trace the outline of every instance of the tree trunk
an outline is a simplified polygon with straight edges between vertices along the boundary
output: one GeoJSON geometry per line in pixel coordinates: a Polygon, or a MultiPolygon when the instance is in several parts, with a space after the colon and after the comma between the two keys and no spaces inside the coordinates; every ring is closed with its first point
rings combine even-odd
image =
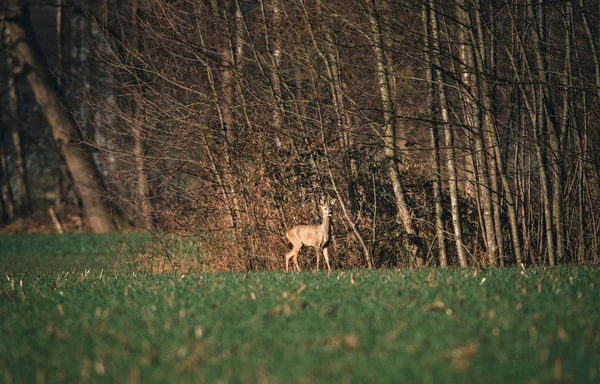
{"type": "Polygon", "coordinates": [[[136,200],[137,224],[143,228],[152,229],[153,225],[151,217],[152,210],[149,198],[150,197],[148,177],[146,171],[145,144],[143,137],[144,113],[144,108],[140,104],[139,99],[136,103],[135,119],[132,128],[132,135],[134,139],[134,143],[133,154],[135,159],[136,171],[136,200]]]}
{"type": "Polygon", "coordinates": [[[17,186],[16,192],[17,210],[21,213],[30,213],[32,208],[29,185],[27,175],[27,169],[25,163],[25,158],[22,141],[22,136],[23,120],[21,119],[19,109],[20,109],[19,100],[16,83],[17,76],[16,71],[17,70],[14,66],[13,58],[7,54],[7,65],[10,72],[8,79],[9,108],[12,119],[11,130],[12,141],[15,159],[15,166],[17,186]]]}
{"type": "MultiPolygon", "coordinates": [[[[214,71],[208,64],[206,68],[219,120],[220,132],[223,144],[217,151],[221,156],[215,156],[211,159],[215,164],[215,169],[222,168],[219,177],[222,183],[221,187],[229,213],[229,219],[231,227],[237,236],[242,213],[237,173],[235,168],[236,164],[234,157],[237,138],[238,134],[236,120],[234,115],[235,99],[235,59],[233,50],[236,45],[235,36],[229,33],[229,39],[217,42],[216,48],[218,55],[218,71],[214,71]],[[220,75],[218,84],[215,77],[216,73],[220,75]]],[[[229,14],[232,8],[229,0],[220,6],[217,1],[211,0],[211,11],[215,20],[221,20],[229,28],[229,14]]]]}
{"type": "Polygon", "coordinates": [[[27,6],[23,6],[19,11],[5,17],[6,27],[12,39],[15,49],[22,61],[28,68],[26,77],[32,89],[36,101],[52,129],[54,139],[60,147],[68,168],[74,181],[76,191],[81,200],[85,219],[91,231],[96,232],[108,232],[116,230],[116,226],[110,211],[108,200],[105,195],[101,183],[101,178],[88,148],[84,146],[81,132],[70,113],[64,107],[65,103],[61,100],[59,95],[55,92],[45,60],[41,54],[30,24],[27,6]]]}
{"type": "MultiPolygon", "coordinates": [[[[439,257],[439,267],[448,267],[448,258],[446,246],[443,200],[441,185],[442,178],[440,173],[442,172],[439,139],[439,130],[436,123],[432,123],[430,129],[432,152],[432,159],[434,164],[433,179],[433,192],[435,208],[436,236],[438,241],[439,257]]],[[[433,15],[430,15],[431,0],[429,0],[423,4],[422,18],[424,27],[424,38],[427,68],[426,73],[426,78],[428,85],[428,104],[430,108],[430,114],[429,119],[435,122],[437,111],[435,100],[435,94],[436,84],[434,80],[435,71],[433,61],[433,56],[439,53],[433,51],[433,36],[437,37],[437,25],[435,35],[432,32],[433,15]]]]}
{"type": "Polygon", "coordinates": [[[412,216],[406,200],[404,189],[402,184],[401,177],[396,161],[396,121],[393,115],[394,110],[393,101],[390,96],[390,90],[389,73],[386,63],[384,48],[380,15],[377,8],[376,0],[371,0],[371,6],[369,12],[369,16],[371,27],[371,43],[375,54],[376,70],[383,113],[384,125],[383,133],[384,147],[384,152],[387,159],[387,166],[390,181],[392,185],[398,211],[399,220],[403,227],[408,237],[408,247],[412,257],[411,264],[424,265],[425,257],[421,242],[413,222],[412,216]]]}
{"type": "MultiPolygon", "coordinates": [[[[280,0],[270,0],[266,5],[264,0],[260,0],[260,5],[262,13],[265,41],[268,58],[266,62],[268,68],[269,78],[272,96],[274,103],[272,110],[272,124],[275,132],[280,133],[284,122],[285,114],[281,81],[279,70],[282,58],[282,51],[280,46],[279,37],[281,26],[282,11],[280,0]],[[271,24],[268,23],[269,15],[266,8],[271,12],[271,24]]],[[[276,145],[280,146],[281,144],[278,138],[278,133],[275,136],[276,145]]]]}
{"type": "Polygon", "coordinates": [[[466,255],[463,238],[462,222],[460,212],[460,205],[458,189],[458,182],[456,164],[456,157],[453,126],[451,126],[450,115],[446,93],[444,74],[441,68],[440,56],[441,54],[437,5],[438,0],[432,0],[430,9],[431,17],[430,16],[433,50],[433,66],[435,69],[435,80],[437,87],[437,96],[439,100],[440,114],[444,134],[445,148],[445,163],[448,174],[448,184],[451,203],[451,211],[455,243],[460,266],[464,268],[468,267],[468,261],[466,255]]]}
{"type": "MultiPolygon", "coordinates": [[[[498,173],[500,158],[496,157],[495,146],[495,133],[497,129],[495,110],[494,95],[492,85],[495,81],[495,48],[493,44],[494,40],[494,15],[490,14],[491,26],[484,32],[481,3],[474,6],[474,21],[472,22],[475,26],[472,31],[472,39],[475,43],[474,55],[476,59],[478,88],[481,93],[480,100],[483,117],[482,134],[483,142],[487,147],[485,153],[488,167],[487,169],[490,194],[493,210],[494,231],[497,250],[497,256],[500,266],[504,266],[504,246],[502,232],[501,209],[501,198],[498,180],[498,173]],[[486,76],[493,76],[489,80],[486,76]],[[488,48],[487,41],[491,44],[488,48]]],[[[493,2],[490,2],[490,12],[493,12],[493,2]]]]}
{"type": "Polygon", "coordinates": [[[562,260],[565,255],[564,212],[562,197],[564,166],[561,150],[561,146],[559,135],[560,129],[555,110],[547,67],[545,49],[547,42],[545,26],[544,4],[539,4],[532,0],[529,9],[532,15],[535,19],[536,26],[534,35],[535,47],[535,54],[540,85],[543,112],[546,119],[547,133],[550,148],[548,162],[549,178],[550,176],[552,199],[552,222],[555,234],[555,241],[557,262],[562,260]]]}
{"type": "MultiPolygon", "coordinates": [[[[3,128],[1,124],[0,127],[0,200],[2,211],[2,221],[5,222],[12,220],[15,214],[15,205],[10,184],[10,176],[8,172],[8,168],[7,161],[3,128]]],[[[2,123],[0,118],[0,124],[2,123]]]]}
{"type": "Polygon", "coordinates": [[[496,231],[489,173],[488,160],[486,156],[486,149],[483,136],[485,127],[490,123],[490,118],[485,108],[485,92],[481,88],[485,85],[482,83],[483,69],[478,61],[473,44],[477,43],[473,36],[470,9],[467,5],[465,0],[457,0],[457,18],[461,25],[459,32],[459,54],[461,63],[462,95],[465,123],[473,133],[471,137],[473,148],[472,150],[477,174],[477,190],[481,207],[485,245],[489,264],[494,266],[498,265],[498,247],[495,233],[496,231]]]}
{"type": "MultiPolygon", "coordinates": [[[[134,105],[134,116],[131,135],[134,139],[133,154],[135,163],[136,175],[135,202],[137,218],[137,225],[143,228],[149,229],[153,229],[152,214],[152,207],[150,203],[150,196],[149,183],[146,166],[146,146],[144,133],[145,115],[145,107],[143,95],[143,86],[142,81],[139,81],[138,88],[138,97],[133,101],[134,105]]],[[[139,29],[139,15],[138,0],[133,0],[131,4],[131,15],[133,22],[133,33],[132,44],[135,49],[142,49],[140,42],[139,29]]],[[[134,55],[130,56],[128,61],[138,64],[134,55]]]]}

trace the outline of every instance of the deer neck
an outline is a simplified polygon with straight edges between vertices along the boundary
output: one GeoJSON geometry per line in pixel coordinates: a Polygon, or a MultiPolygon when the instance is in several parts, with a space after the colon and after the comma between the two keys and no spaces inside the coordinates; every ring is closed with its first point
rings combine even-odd
{"type": "Polygon", "coordinates": [[[329,215],[325,214],[323,217],[323,220],[321,226],[322,233],[327,237],[328,237],[330,228],[330,219],[329,215]]]}

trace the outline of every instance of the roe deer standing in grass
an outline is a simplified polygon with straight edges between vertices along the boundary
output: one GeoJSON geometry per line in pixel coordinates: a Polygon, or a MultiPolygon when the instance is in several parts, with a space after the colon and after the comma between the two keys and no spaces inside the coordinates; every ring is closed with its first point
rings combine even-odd
{"type": "Polygon", "coordinates": [[[317,255],[317,264],[316,269],[319,270],[320,256],[322,252],[328,269],[331,270],[329,261],[328,248],[327,248],[330,238],[330,219],[333,207],[336,201],[335,199],[331,199],[328,205],[325,199],[321,199],[319,204],[321,209],[323,221],[320,225],[299,225],[289,230],[286,235],[288,239],[292,244],[293,248],[290,252],[286,254],[286,272],[289,272],[289,261],[292,257],[297,270],[300,271],[300,268],[297,259],[299,252],[303,245],[314,247],[317,255]]]}

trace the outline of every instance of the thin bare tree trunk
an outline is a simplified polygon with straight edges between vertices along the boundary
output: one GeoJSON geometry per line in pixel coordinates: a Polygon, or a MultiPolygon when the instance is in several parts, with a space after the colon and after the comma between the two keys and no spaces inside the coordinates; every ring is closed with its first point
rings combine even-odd
{"type": "MultiPolygon", "coordinates": [[[[260,4],[263,18],[266,49],[269,57],[268,66],[272,96],[274,100],[276,107],[272,109],[272,124],[274,129],[277,133],[281,132],[284,121],[285,114],[283,100],[283,96],[279,69],[281,65],[282,53],[278,36],[281,24],[282,12],[280,0],[270,0],[268,6],[271,13],[271,24],[272,28],[269,28],[268,22],[269,16],[267,13],[267,6],[264,0],[260,0],[260,4]]],[[[276,145],[281,145],[278,139],[279,135],[276,135],[276,145]]]]}
{"type": "Polygon", "coordinates": [[[150,202],[150,196],[149,183],[147,175],[146,164],[144,134],[144,124],[145,118],[144,116],[145,110],[138,99],[136,103],[135,120],[132,126],[132,136],[134,140],[133,155],[135,160],[136,170],[136,209],[138,216],[138,225],[144,228],[153,229],[152,216],[152,208],[150,202]]]}
{"type": "Polygon", "coordinates": [[[236,96],[238,96],[242,106],[242,111],[247,129],[252,130],[254,124],[251,120],[248,110],[245,93],[242,87],[242,81],[244,77],[244,67],[245,59],[244,54],[246,42],[244,38],[245,27],[245,23],[242,11],[240,7],[239,0],[234,0],[234,23],[232,35],[235,48],[234,53],[235,83],[235,88],[236,96]]]}
{"type": "MultiPolygon", "coordinates": [[[[516,264],[521,266],[523,262],[518,218],[515,197],[520,194],[515,194],[513,186],[512,186],[506,171],[506,164],[503,163],[502,153],[499,141],[499,137],[500,133],[498,128],[498,124],[493,124],[493,132],[489,132],[490,145],[496,160],[497,171],[499,175],[503,191],[503,196],[506,203],[506,210],[509,218],[510,232],[510,236],[516,264]]],[[[496,53],[497,47],[492,46],[492,56],[494,63],[496,59],[496,53]]],[[[500,213],[499,210],[495,213],[496,222],[500,221],[500,213]]],[[[518,102],[516,108],[518,109],[517,122],[520,118],[520,105],[518,102]]],[[[513,99],[515,93],[518,89],[515,86],[511,91],[513,99]]],[[[515,158],[520,146],[517,139],[517,147],[515,153],[515,158]]],[[[514,183],[518,185],[518,177],[516,175],[514,183]]],[[[515,166],[517,163],[517,159],[515,159],[515,166]]],[[[524,124],[521,129],[525,129],[524,124]]],[[[525,192],[523,190],[521,197],[525,192]]]]}
{"type": "MultiPolygon", "coordinates": [[[[585,194],[585,190],[588,184],[587,170],[589,169],[589,165],[594,162],[589,159],[588,144],[589,119],[584,119],[581,120],[575,119],[577,121],[574,138],[578,150],[582,155],[578,163],[577,206],[578,241],[577,258],[577,262],[584,263],[589,249],[586,245],[588,235],[586,232],[586,218],[587,214],[586,209],[585,194]]],[[[590,91],[586,88],[585,81],[579,80],[582,91],[580,106],[580,112],[575,112],[575,115],[579,114],[583,116],[588,116],[590,112],[588,106],[588,94],[590,91]]],[[[583,68],[580,56],[577,49],[575,51],[575,57],[581,79],[585,79],[582,68],[583,68]]],[[[594,238],[596,234],[591,234],[594,238]]],[[[572,29],[574,24],[571,24],[572,29]]]]}
{"type": "Polygon", "coordinates": [[[560,133],[551,90],[550,85],[549,73],[547,69],[545,47],[547,41],[546,37],[545,18],[544,10],[545,4],[540,4],[532,0],[529,9],[537,26],[534,31],[535,50],[534,51],[536,59],[538,75],[538,79],[540,82],[540,97],[542,101],[542,106],[547,126],[547,135],[550,146],[550,155],[548,159],[549,178],[551,183],[552,205],[552,222],[556,238],[556,254],[557,262],[562,261],[565,255],[564,210],[562,198],[563,192],[563,185],[564,165],[561,152],[560,133]]]}
{"type": "Polygon", "coordinates": [[[448,176],[448,183],[451,206],[451,212],[455,243],[460,266],[466,268],[468,264],[463,238],[463,234],[458,187],[458,179],[456,165],[456,158],[454,132],[451,123],[450,111],[448,105],[444,74],[442,70],[440,58],[441,54],[440,38],[438,14],[438,0],[432,0],[430,3],[430,16],[433,50],[433,64],[439,102],[441,119],[444,134],[445,148],[445,164],[448,176]]]}
{"type": "MultiPolygon", "coordinates": [[[[541,131],[540,125],[542,124],[539,120],[543,119],[543,113],[537,113],[536,123],[534,127],[534,137],[536,144],[536,148],[535,148],[540,180],[541,192],[544,210],[545,227],[548,259],[549,265],[556,265],[556,257],[554,245],[555,241],[553,227],[552,216],[552,209],[550,188],[550,184],[547,173],[547,164],[543,156],[540,131],[541,131]]],[[[537,95],[539,99],[536,106],[541,109],[541,96],[537,95]]]]}
{"type": "MultiPolygon", "coordinates": [[[[133,153],[136,169],[136,188],[135,201],[137,217],[137,225],[143,228],[153,229],[152,214],[152,207],[150,203],[150,195],[149,182],[146,167],[146,144],[144,139],[145,107],[143,99],[143,87],[141,83],[138,86],[139,95],[137,99],[133,100],[135,107],[131,134],[134,140],[133,153]]],[[[132,0],[131,13],[133,24],[133,46],[136,50],[141,49],[139,31],[139,17],[138,0],[132,0]]],[[[133,56],[129,58],[132,61],[136,60],[133,56]]]]}
{"type": "Polygon", "coordinates": [[[498,253],[497,258],[501,266],[504,266],[504,246],[502,232],[501,209],[501,197],[498,183],[499,163],[502,159],[496,156],[495,148],[497,147],[495,137],[497,130],[495,111],[494,96],[491,84],[494,80],[496,70],[495,66],[494,25],[493,0],[490,4],[490,12],[491,26],[487,30],[487,37],[484,29],[480,3],[474,6],[474,14],[472,23],[476,26],[471,33],[472,39],[475,43],[474,54],[476,61],[478,88],[481,94],[480,99],[483,117],[482,133],[483,142],[487,147],[485,153],[488,165],[487,171],[489,176],[487,180],[490,188],[490,195],[493,207],[494,232],[498,253]],[[492,46],[486,45],[488,40],[492,46]],[[493,76],[489,80],[487,76],[493,76]]]}
{"type": "Polygon", "coordinates": [[[399,220],[408,236],[408,246],[412,257],[411,262],[417,265],[423,265],[425,260],[425,256],[419,236],[414,225],[412,215],[406,199],[404,188],[402,184],[401,177],[396,161],[396,120],[393,114],[395,110],[390,93],[390,87],[389,74],[386,63],[380,15],[377,7],[376,0],[371,0],[371,4],[369,12],[369,18],[371,26],[371,42],[375,54],[376,70],[382,106],[384,123],[383,137],[385,149],[384,149],[387,160],[389,179],[392,184],[398,212],[399,220]]]}
{"type": "MultiPolygon", "coordinates": [[[[431,123],[430,131],[432,151],[432,159],[434,163],[433,180],[433,190],[435,209],[436,235],[438,242],[439,256],[438,258],[440,267],[448,267],[448,257],[446,248],[445,227],[443,200],[441,185],[441,171],[442,173],[439,139],[439,130],[436,123],[431,123]]],[[[428,85],[428,103],[430,107],[430,120],[435,121],[437,112],[435,100],[435,94],[436,86],[434,72],[433,55],[437,55],[439,52],[433,50],[433,37],[437,37],[437,25],[435,28],[435,36],[432,32],[432,23],[438,21],[429,19],[433,16],[430,14],[431,0],[429,0],[423,4],[422,17],[424,28],[424,38],[427,68],[426,73],[426,78],[428,85]]]]}
{"type": "Polygon", "coordinates": [[[489,265],[498,265],[498,251],[494,213],[489,176],[488,158],[486,156],[486,149],[483,136],[485,128],[491,123],[489,115],[486,111],[485,93],[483,89],[482,72],[481,63],[477,59],[477,55],[473,46],[476,42],[473,35],[470,9],[467,5],[466,0],[457,0],[457,18],[461,26],[459,30],[459,54],[461,62],[461,72],[463,100],[465,113],[465,118],[467,125],[473,132],[471,139],[473,144],[472,153],[476,165],[477,188],[483,224],[482,229],[485,233],[484,237],[489,265]]]}

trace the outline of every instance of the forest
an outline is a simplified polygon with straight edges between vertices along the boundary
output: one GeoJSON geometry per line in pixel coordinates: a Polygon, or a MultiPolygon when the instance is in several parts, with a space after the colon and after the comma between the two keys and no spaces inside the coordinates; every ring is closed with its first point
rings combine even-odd
{"type": "MultiPolygon", "coordinates": [[[[281,270],[290,245],[284,233],[295,225],[321,222],[319,199],[334,199],[330,253],[332,268],[539,266],[565,264],[598,264],[600,232],[600,0],[356,0],[80,0],[4,0],[0,5],[0,232],[145,232],[202,238],[206,264],[214,271],[281,270]]],[[[311,249],[303,265],[315,263],[311,249]]]]}

